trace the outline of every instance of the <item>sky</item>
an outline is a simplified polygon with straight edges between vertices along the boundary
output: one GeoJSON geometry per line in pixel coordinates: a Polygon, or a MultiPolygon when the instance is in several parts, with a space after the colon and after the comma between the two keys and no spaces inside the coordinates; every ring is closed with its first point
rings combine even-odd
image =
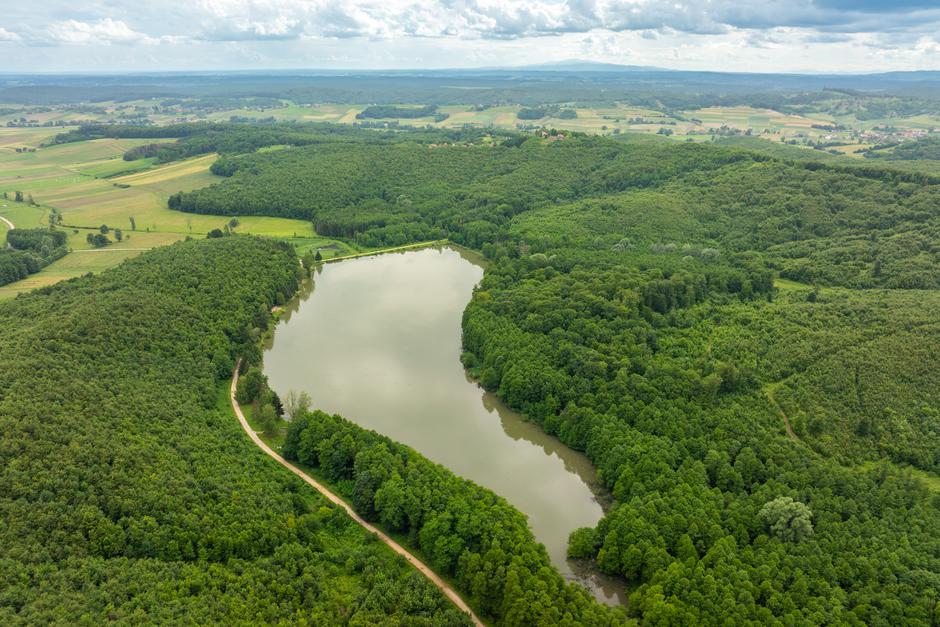
{"type": "Polygon", "coordinates": [[[289,69],[396,69],[490,67],[548,63],[573,59],[680,69],[762,72],[844,73],[926,69],[940,70],[940,0],[521,0],[339,0],[36,0],[4,3],[0,25],[0,72],[62,72],[289,69]]]}

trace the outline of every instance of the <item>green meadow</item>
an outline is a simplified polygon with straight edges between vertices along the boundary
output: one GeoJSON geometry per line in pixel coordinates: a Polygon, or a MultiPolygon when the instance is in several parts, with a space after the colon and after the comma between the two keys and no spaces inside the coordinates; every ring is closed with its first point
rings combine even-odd
{"type": "MultiPolygon", "coordinates": [[[[148,142],[140,139],[106,139],[48,146],[42,145],[62,129],[2,128],[0,132],[0,192],[6,192],[10,199],[0,202],[0,215],[22,228],[46,225],[53,209],[61,213],[63,228],[68,229],[70,253],[27,279],[0,288],[0,298],[88,273],[99,272],[143,251],[188,237],[203,238],[210,230],[224,228],[229,221],[228,217],[185,214],[167,208],[167,198],[174,193],[208,186],[222,180],[208,170],[218,156],[206,155],[164,165],[154,165],[152,158],[125,162],[122,155],[130,148],[148,142]],[[103,249],[92,249],[86,240],[89,233],[97,232],[102,225],[122,230],[124,239],[103,249]],[[13,202],[15,191],[21,191],[27,199],[31,196],[35,205],[13,202]],[[36,147],[36,152],[16,152],[15,147],[36,147]]],[[[317,236],[309,221],[272,217],[240,217],[234,231],[294,240],[302,249],[323,248],[324,257],[350,253],[351,248],[317,236]]],[[[0,220],[0,234],[6,233],[7,225],[0,220]]]]}

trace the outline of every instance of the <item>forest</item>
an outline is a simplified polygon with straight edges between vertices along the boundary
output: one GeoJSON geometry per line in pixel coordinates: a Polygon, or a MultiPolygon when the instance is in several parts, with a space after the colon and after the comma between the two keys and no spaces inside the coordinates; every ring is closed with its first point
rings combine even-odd
{"type": "Polygon", "coordinates": [[[463,593],[477,614],[496,625],[613,625],[627,622],[624,610],[598,605],[583,587],[569,584],[554,570],[544,547],[536,541],[524,515],[499,495],[456,475],[406,446],[358,426],[340,416],[309,409],[309,396],[305,399],[293,392],[283,402],[271,388],[259,365],[260,355],[252,354],[238,380],[236,399],[244,407],[248,407],[256,422],[270,437],[279,432],[279,416],[289,420],[281,449],[284,457],[315,473],[341,493],[364,519],[381,524],[387,531],[407,538],[407,544],[415,549],[437,573],[446,576],[463,593]]]}
{"type": "MultiPolygon", "coordinates": [[[[273,215],[312,220],[319,234],[351,238],[364,246],[390,246],[447,236],[459,243],[486,250],[499,247],[512,217],[541,205],[583,200],[588,203],[568,210],[587,213],[587,220],[611,219],[609,227],[596,235],[614,245],[637,226],[639,206],[651,198],[657,208],[643,218],[665,223],[664,212],[683,226],[669,235],[694,238],[701,248],[716,248],[733,266],[761,265],[787,279],[823,285],[932,289],[939,286],[935,209],[940,189],[926,177],[873,168],[843,168],[811,162],[793,162],[743,150],[637,139],[630,142],[575,136],[559,142],[531,138],[496,146],[481,141],[444,146],[403,142],[400,135],[393,148],[365,143],[335,142],[268,154],[233,156],[217,161],[213,172],[230,177],[224,183],[170,197],[170,207],[190,212],[226,215],[273,215]]],[[[643,246],[682,244],[645,229],[643,246]]]]}
{"type": "Polygon", "coordinates": [[[66,243],[67,236],[64,231],[51,228],[38,228],[36,229],[9,229],[6,234],[6,247],[0,249],[0,286],[17,281],[37,272],[50,263],[64,256],[68,251],[66,243]]]}
{"type": "Polygon", "coordinates": [[[0,433],[0,624],[199,623],[461,625],[469,623],[428,581],[332,505],[264,455],[245,437],[228,406],[227,383],[237,358],[256,350],[257,333],[268,323],[270,307],[287,299],[297,287],[298,260],[289,245],[253,238],[238,236],[179,243],[147,253],[101,275],[74,279],[0,303],[0,433]]]}
{"type": "Polygon", "coordinates": [[[501,625],[608,625],[624,622],[623,613],[598,604],[579,586],[567,584],[552,567],[544,548],[535,541],[524,516],[503,499],[433,463],[411,449],[371,431],[367,431],[342,418],[315,411],[296,416],[290,423],[283,452],[287,458],[319,470],[331,481],[343,487],[345,494],[364,518],[381,522],[387,529],[404,535],[427,556],[434,570],[451,578],[485,617],[501,625]]]}
{"type": "MultiPolygon", "coordinates": [[[[596,528],[574,532],[568,551],[631,583],[629,613],[649,624],[935,624],[940,618],[940,502],[935,474],[940,470],[939,377],[931,356],[940,353],[939,186],[929,178],[870,167],[857,170],[760,154],[740,148],[660,142],[650,139],[612,140],[574,135],[563,140],[535,138],[434,147],[404,140],[385,147],[343,141],[269,153],[226,157],[228,179],[211,187],[171,197],[171,206],[186,211],[227,215],[273,215],[311,219],[319,231],[375,247],[441,237],[481,250],[489,260],[487,271],[464,315],[464,363],[482,384],[570,446],[586,452],[616,503],[596,528]]],[[[408,462],[408,455],[374,434],[364,435],[338,418],[312,413],[306,428],[314,442],[298,460],[356,479],[355,453],[380,440],[392,456],[380,465],[435,477],[435,468],[408,462]],[[343,448],[348,461],[321,459],[319,451],[343,448]],[[346,444],[316,448],[336,432],[346,444]]],[[[421,539],[421,526],[375,494],[373,515],[421,539]]]]}
{"type": "Polygon", "coordinates": [[[935,137],[929,137],[929,136],[912,141],[904,142],[894,146],[884,146],[892,149],[886,152],[881,152],[879,149],[883,146],[875,146],[864,154],[869,158],[880,158],[888,160],[940,160],[940,141],[935,137]]]}
{"type": "Polygon", "coordinates": [[[407,118],[414,118],[433,117],[437,122],[447,118],[446,114],[438,114],[438,107],[434,105],[430,105],[422,107],[406,107],[386,105],[373,105],[368,107],[356,115],[357,119],[407,118]]]}
{"type": "MultiPolygon", "coordinates": [[[[336,142],[381,144],[402,142],[402,132],[365,130],[345,125],[264,121],[250,124],[236,123],[206,123],[200,122],[158,126],[130,126],[102,124],[85,125],[54,137],[50,143],[60,144],[107,138],[136,139],[161,139],[174,140],[140,145],[129,149],[123,155],[124,160],[131,161],[143,158],[154,158],[156,163],[165,163],[214,152],[224,156],[251,153],[261,148],[276,146],[302,146],[336,142]]],[[[407,132],[407,141],[426,143],[472,141],[483,136],[483,131],[470,129],[458,130],[431,129],[407,132]]],[[[214,174],[231,175],[231,164],[223,160],[213,166],[214,174]]]]}

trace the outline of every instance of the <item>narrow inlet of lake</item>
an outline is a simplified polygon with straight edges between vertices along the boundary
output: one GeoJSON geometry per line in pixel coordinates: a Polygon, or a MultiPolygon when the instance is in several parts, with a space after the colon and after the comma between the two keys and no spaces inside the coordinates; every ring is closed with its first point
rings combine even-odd
{"type": "Polygon", "coordinates": [[[535,537],[546,546],[553,563],[566,578],[583,584],[600,600],[612,604],[625,602],[624,586],[579,562],[566,559],[567,536],[578,527],[594,526],[603,514],[596,477],[589,460],[506,407],[501,401],[468,378],[460,361],[462,313],[484,271],[472,256],[446,246],[367,257],[325,265],[308,288],[288,306],[264,357],[264,370],[273,389],[283,398],[291,390],[309,392],[315,408],[334,413],[410,446],[459,475],[495,491],[527,515],[535,537]]]}

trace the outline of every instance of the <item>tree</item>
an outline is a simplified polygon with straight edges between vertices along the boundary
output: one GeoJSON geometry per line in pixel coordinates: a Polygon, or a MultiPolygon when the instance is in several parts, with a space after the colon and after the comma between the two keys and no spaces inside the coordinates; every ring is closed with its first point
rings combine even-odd
{"type": "Polygon", "coordinates": [[[240,221],[236,217],[232,217],[229,221],[228,223],[228,227],[233,230],[239,226],[240,225],[240,221]]]}
{"type": "Polygon", "coordinates": [[[319,249],[315,252],[314,258],[315,262],[320,263],[323,259],[322,255],[319,249]]]}
{"type": "Polygon", "coordinates": [[[102,224],[99,229],[99,230],[102,235],[106,235],[110,232],[110,228],[106,225],[102,224]]]}
{"type": "Polygon", "coordinates": [[[282,418],[285,413],[283,404],[280,398],[274,390],[269,390],[270,392],[271,403],[275,410],[276,414],[278,418],[282,418]]]}
{"type": "Polygon", "coordinates": [[[383,484],[375,493],[374,502],[381,522],[396,531],[403,528],[406,518],[405,512],[406,500],[406,491],[404,482],[396,470],[390,479],[383,484]]]}
{"type": "Polygon", "coordinates": [[[34,206],[37,204],[34,199],[32,195],[33,194],[28,194],[27,197],[27,203],[32,206],[34,206]]]}
{"type": "Polygon", "coordinates": [[[211,230],[207,234],[207,239],[220,238],[224,237],[224,233],[220,229],[216,228],[211,230]]]}
{"type": "Polygon", "coordinates": [[[258,414],[258,420],[262,429],[266,435],[272,435],[276,432],[277,428],[278,419],[275,408],[270,404],[264,404],[261,408],[258,414]]]}
{"type": "Polygon", "coordinates": [[[259,368],[252,367],[243,375],[238,380],[236,397],[239,403],[248,403],[253,401],[258,398],[267,386],[267,379],[259,368]]]}
{"type": "Polygon", "coordinates": [[[123,233],[121,229],[119,228],[115,228],[114,231],[114,236],[116,240],[116,241],[121,242],[123,239],[123,233]]]}
{"type": "Polygon", "coordinates": [[[310,274],[316,262],[313,252],[308,250],[302,257],[302,264],[308,275],[310,274]]]}
{"type": "Polygon", "coordinates": [[[110,244],[111,240],[106,236],[99,233],[91,235],[90,243],[97,248],[102,248],[110,244]]]}
{"type": "Polygon", "coordinates": [[[308,393],[304,391],[298,392],[295,390],[290,390],[287,395],[284,402],[284,410],[289,420],[293,420],[304,413],[308,411],[312,403],[311,398],[308,393]]]}
{"type": "Polygon", "coordinates": [[[16,202],[23,202],[24,197],[23,196],[23,192],[21,191],[16,191],[15,194],[15,198],[14,198],[16,202]]]}
{"type": "Polygon", "coordinates": [[[136,221],[134,217],[130,215],[129,220],[132,231],[136,231],[136,221]]]}
{"type": "Polygon", "coordinates": [[[803,503],[794,500],[788,496],[781,496],[765,504],[759,512],[760,518],[770,527],[770,531],[781,540],[789,542],[799,542],[813,534],[812,520],[812,513],[809,507],[803,503]]]}
{"type": "Polygon", "coordinates": [[[598,546],[596,530],[589,527],[582,527],[570,533],[567,553],[569,558],[592,558],[596,555],[598,546]]]}

